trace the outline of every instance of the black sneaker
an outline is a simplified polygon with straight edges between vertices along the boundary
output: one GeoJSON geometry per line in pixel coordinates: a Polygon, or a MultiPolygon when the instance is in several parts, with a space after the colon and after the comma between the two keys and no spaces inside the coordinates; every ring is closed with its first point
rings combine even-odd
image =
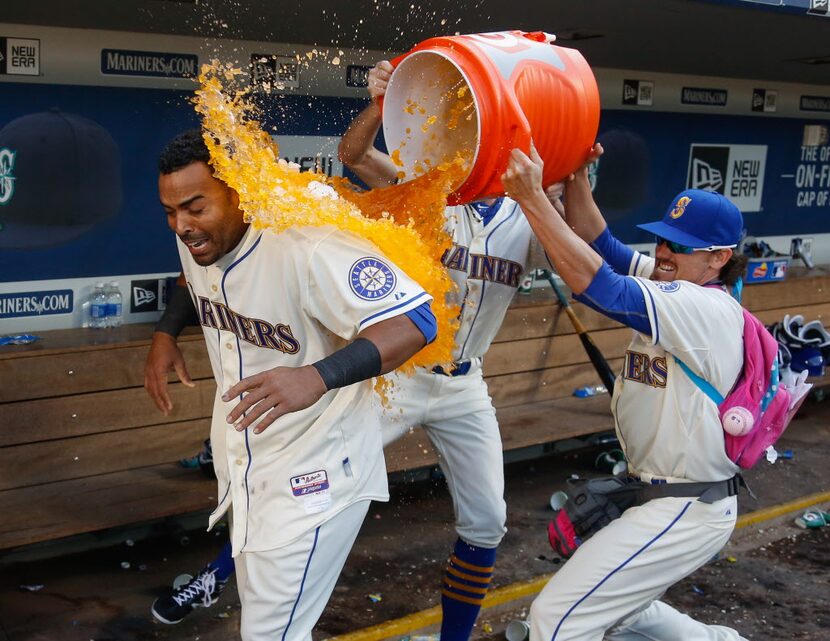
{"type": "Polygon", "coordinates": [[[176,624],[180,622],[197,607],[209,607],[216,603],[225,586],[228,581],[217,581],[215,577],[215,570],[206,567],[194,578],[177,590],[172,590],[167,594],[155,600],[151,608],[152,615],[159,621],[166,624],[176,624]]]}
{"type": "Polygon", "coordinates": [[[213,461],[211,440],[206,438],[202,451],[197,456],[198,463],[201,470],[208,478],[216,479],[216,476],[213,461]]]}

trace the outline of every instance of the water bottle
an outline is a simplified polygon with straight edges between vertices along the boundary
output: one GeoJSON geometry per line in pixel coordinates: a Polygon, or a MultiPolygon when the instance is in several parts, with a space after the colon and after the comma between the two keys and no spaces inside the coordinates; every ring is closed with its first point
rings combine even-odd
{"type": "Polygon", "coordinates": [[[104,282],[96,282],[95,286],[90,298],[90,327],[98,329],[107,327],[107,297],[104,290],[104,282]]]}
{"type": "Polygon", "coordinates": [[[123,320],[122,309],[122,295],[120,291],[118,281],[113,281],[109,283],[106,300],[107,314],[107,327],[121,327],[123,320]]]}
{"type": "Polygon", "coordinates": [[[607,393],[607,388],[603,385],[593,385],[591,386],[586,386],[578,388],[574,390],[573,395],[580,398],[592,397],[597,395],[607,393]]]}

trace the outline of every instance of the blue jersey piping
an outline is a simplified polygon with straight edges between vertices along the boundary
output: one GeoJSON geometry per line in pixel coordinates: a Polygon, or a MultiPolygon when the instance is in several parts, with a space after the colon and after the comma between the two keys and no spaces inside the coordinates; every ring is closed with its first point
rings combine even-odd
{"type": "MultiPolygon", "coordinates": [[[[459,355],[459,359],[464,359],[464,352],[481,309],[483,307],[483,303],[487,281],[482,280],[482,286],[480,299],[472,322],[459,355]]],[[[487,236],[485,240],[485,256],[489,256],[489,240],[498,230],[501,226],[511,219],[515,214],[519,204],[514,202],[514,206],[509,215],[499,222],[487,236]]]]}
{"type": "MultiPolygon", "coordinates": [[[[235,261],[224,271],[221,282],[221,288],[224,300],[226,306],[230,307],[225,289],[225,282],[229,272],[247,258],[256,249],[262,238],[261,234],[248,251],[235,261]]],[[[248,458],[248,464],[245,471],[244,479],[244,483],[246,491],[246,514],[250,507],[250,495],[248,491],[248,476],[252,463],[252,456],[249,439],[249,430],[245,429],[245,441],[248,458]]],[[[237,346],[239,366],[239,379],[242,380],[244,373],[242,360],[241,347],[238,335],[235,334],[237,346]]],[[[248,531],[246,518],[244,539],[239,551],[241,551],[247,543],[248,531]]]]}

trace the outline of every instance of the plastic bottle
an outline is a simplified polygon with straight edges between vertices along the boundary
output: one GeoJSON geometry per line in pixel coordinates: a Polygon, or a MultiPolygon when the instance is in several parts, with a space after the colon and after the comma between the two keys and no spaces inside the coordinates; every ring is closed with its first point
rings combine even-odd
{"type": "Polygon", "coordinates": [[[600,394],[607,393],[607,388],[603,385],[593,385],[591,386],[586,386],[578,388],[574,390],[573,395],[580,398],[592,397],[600,394]]]}
{"type": "Polygon", "coordinates": [[[104,290],[104,282],[96,282],[95,286],[90,298],[90,321],[89,326],[96,329],[105,328],[107,325],[107,297],[104,290]]]}
{"type": "Polygon", "coordinates": [[[118,281],[111,281],[108,288],[106,301],[107,311],[107,327],[118,327],[122,325],[123,321],[123,316],[122,295],[120,291],[118,281]]]}

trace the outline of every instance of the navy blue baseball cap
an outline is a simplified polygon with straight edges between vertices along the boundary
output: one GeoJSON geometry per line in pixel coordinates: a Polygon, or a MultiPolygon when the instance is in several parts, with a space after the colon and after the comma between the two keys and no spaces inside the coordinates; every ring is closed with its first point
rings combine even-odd
{"type": "Polygon", "coordinates": [[[740,241],[743,230],[743,217],[737,206],[719,193],[693,189],[689,189],[677,195],[660,221],[638,225],[638,227],[667,240],[696,249],[712,248],[711,249],[736,247],[740,241]]]}
{"type": "Polygon", "coordinates": [[[120,149],[112,136],[103,126],[85,117],[53,109],[19,117],[0,128],[0,181],[6,181],[0,191],[0,249],[30,249],[51,247],[72,241],[117,214],[122,208],[122,178],[120,149]]]}

